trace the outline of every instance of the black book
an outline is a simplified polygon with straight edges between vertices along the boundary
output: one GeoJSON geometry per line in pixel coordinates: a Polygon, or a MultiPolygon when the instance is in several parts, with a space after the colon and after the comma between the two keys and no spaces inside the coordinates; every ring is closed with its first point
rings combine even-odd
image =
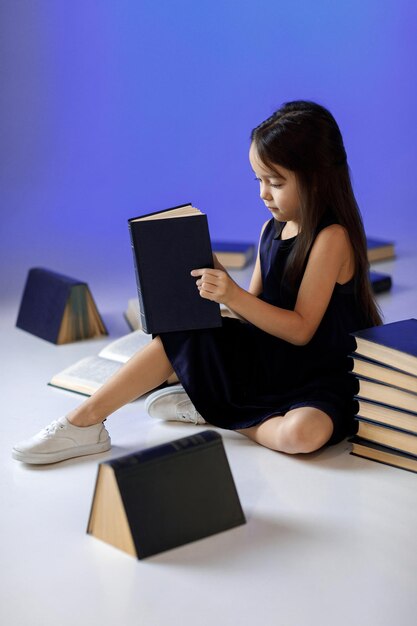
{"type": "Polygon", "coordinates": [[[406,411],[417,413],[417,394],[371,380],[363,378],[357,376],[359,387],[357,394],[359,398],[386,405],[406,411]]]}
{"type": "Polygon", "coordinates": [[[360,356],[355,352],[349,360],[349,366],[352,373],[359,377],[368,379],[390,386],[417,394],[417,377],[394,368],[360,356]]]}
{"type": "Polygon", "coordinates": [[[365,440],[373,442],[393,449],[399,451],[417,456],[417,436],[415,433],[406,431],[384,424],[365,420],[358,417],[355,418],[358,424],[357,436],[365,440]]]}
{"type": "Polygon", "coordinates": [[[412,318],[378,326],[351,333],[356,342],[356,348],[355,353],[370,359],[384,364],[417,377],[417,319],[412,318]]]}
{"type": "Polygon", "coordinates": [[[349,440],[352,444],[351,454],[360,457],[375,461],[384,464],[403,469],[416,473],[417,473],[417,456],[389,448],[380,444],[365,440],[355,436],[349,440]]]}
{"type": "Polygon", "coordinates": [[[196,278],[190,275],[191,270],[206,267],[213,268],[213,258],[207,216],[189,204],[162,211],[128,219],[131,238],[140,307],[141,327],[145,332],[155,334],[163,332],[221,327],[220,304],[200,297],[196,284],[196,278]]]}
{"type": "Polygon", "coordinates": [[[44,268],[31,268],[28,273],[16,323],[17,327],[55,344],[62,344],[84,339],[108,334],[97,308],[87,283],[44,268]]]}
{"type": "Polygon", "coordinates": [[[370,422],[382,424],[394,428],[417,434],[417,412],[409,412],[377,402],[374,402],[356,398],[358,408],[356,416],[357,419],[363,419],[370,422]]]}
{"type": "Polygon", "coordinates": [[[103,462],[99,466],[94,495],[87,532],[104,541],[140,559],[162,552],[243,524],[245,520],[221,437],[217,432],[206,430],[194,435],[133,453],[123,457],[103,462]]]}

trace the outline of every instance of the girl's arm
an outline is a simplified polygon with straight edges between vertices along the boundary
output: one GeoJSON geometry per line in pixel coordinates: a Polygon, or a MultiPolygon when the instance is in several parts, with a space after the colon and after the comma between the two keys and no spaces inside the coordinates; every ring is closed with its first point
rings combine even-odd
{"type": "Polygon", "coordinates": [[[299,289],[296,303],[293,311],[286,310],[264,302],[251,293],[241,288],[222,270],[203,269],[193,270],[192,275],[200,277],[197,284],[202,297],[225,304],[240,316],[266,332],[296,345],[304,345],[308,343],[319,326],[328,305],[338,278],[351,262],[353,254],[349,238],[345,229],[336,224],[323,229],[318,235],[313,245],[305,272],[299,289]]]}
{"type": "Polygon", "coordinates": [[[259,296],[263,290],[260,260],[260,244],[264,230],[270,220],[269,220],[264,223],[262,228],[259,240],[258,248],[257,257],[253,273],[251,279],[248,291],[251,294],[255,296],[259,296]]]}

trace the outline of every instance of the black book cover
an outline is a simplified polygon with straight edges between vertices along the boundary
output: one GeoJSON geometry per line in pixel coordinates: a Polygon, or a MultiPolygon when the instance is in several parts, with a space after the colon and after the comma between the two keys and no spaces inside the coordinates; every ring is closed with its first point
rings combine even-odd
{"type": "Polygon", "coordinates": [[[65,308],[73,286],[84,284],[83,282],[44,268],[33,268],[29,270],[16,323],[16,326],[37,336],[53,343],[57,343],[59,333],[65,308]]]}
{"type": "Polygon", "coordinates": [[[220,306],[216,303],[200,297],[195,278],[190,274],[191,270],[206,267],[213,267],[213,258],[206,214],[198,214],[194,216],[138,221],[134,217],[128,220],[135,266],[142,325],[145,332],[155,334],[164,332],[216,327],[221,326],[220,306]]]}
{"type": "Polygon", "coordinates": [[[246,523],[221,437],[217,432],[206,430],[195,435],[150,448],[113,460],[105,461],[103,465],[110,465],[114,472],[138,558],[141,559],[246,523]]]}

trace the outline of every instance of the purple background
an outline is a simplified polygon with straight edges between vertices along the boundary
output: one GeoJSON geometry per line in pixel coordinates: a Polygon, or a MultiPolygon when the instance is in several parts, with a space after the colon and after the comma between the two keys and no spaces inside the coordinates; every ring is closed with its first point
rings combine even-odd
{"type": "Polygon", "coordinates": [[[258,189],[247,160],[250,131],[284,101],[298,98],[318,100],[333,112],[344,135],[354,186],[368,234],[395,240],[400,255],[411,249],[417,234],[417,124],[417,94],[415,64],[417,45],[417,9],[412,0],[287,2],[127,0],[2,0],[0,7],[0,115],[1,299],[20,295],[29,266],[44,266],[94,283],[93,287],[110,289],[124,275],[133,298],[136,290],[127,224],[127,218],[189,201],[208,214],[212,238],[257,241],[260,226],[269,216],[258,197],[258,189]]]}

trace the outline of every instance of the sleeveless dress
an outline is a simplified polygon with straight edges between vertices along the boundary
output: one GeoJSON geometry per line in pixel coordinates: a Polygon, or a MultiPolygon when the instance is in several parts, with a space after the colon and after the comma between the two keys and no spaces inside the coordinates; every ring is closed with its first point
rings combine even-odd
{"type": "MultiPolygon", "coordinates": [[[[328,445],[337,443],[356,431],[353,417],[358,408],[353,396],[358,392],[358,383],[350,372],[348,355],[355,349],[354,339],[348,333],[370,326],[355,303],[353,279],[343,285],[336,284],[326,312],[314,336],[306,346],[296,346],[265,332],[252,324],[231,318],[222,318],[222,326],[214,329],[173,332],[160,334],[167,356],[187,394],[198,411],[208,423],[222,428],[235,430],[254,426],[273,416],[282,415],[297,407],[314,407],[322,410],[332,419],[334,430],[328,445]]],[[[260,244],[260,256],[263,291],[259,298],[273,305],[289,310],[294,310],[298,288],[292,290],[283,277],[285,265],[296,238],[281,240],[281,233],[286,222],[279,222],[272,218],[265,227],[260,244]]],[[[316,235],[325,227],[337,222],[328,212],[318,227],[316,235]]]]}

